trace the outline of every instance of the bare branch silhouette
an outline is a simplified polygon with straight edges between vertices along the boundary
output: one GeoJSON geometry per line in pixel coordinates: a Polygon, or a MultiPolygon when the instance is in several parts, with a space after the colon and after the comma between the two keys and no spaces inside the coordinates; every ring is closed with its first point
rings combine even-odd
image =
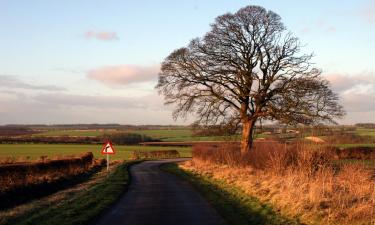
{"type": "Polygon", "coordinates": [[[246,6],[233,14],[229,13],[219,16],[211,26],[211,30],[203,37],[192,40],[188,46],[174,51],[163,61],[157,89],[165,96],[166,104],[175,104],[174,117],[185,117],[189,112],[198,115],[198,124],[224,124],[238,122],[242,124],[242,138],[241,149],[243,153],[251,149],[253,139],[251,134],[258,119],[277,120],[286,123],[296,123],[311,124],[325,121],[334,122],[333,118],[344,116],[343,107],[338,104],[338,96],[330,90],[329,83],[321,77],[321,71],[313,67],[311,62],[312,54],[300,54],[301,45],[298,39],[288,32],[282,22],[280,16],[259,6],[246,6]]]}

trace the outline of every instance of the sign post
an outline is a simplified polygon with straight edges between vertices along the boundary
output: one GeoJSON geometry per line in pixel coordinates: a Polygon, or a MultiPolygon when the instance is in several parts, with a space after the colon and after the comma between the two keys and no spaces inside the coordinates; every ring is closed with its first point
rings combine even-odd
{"type": "Polygon", "coordinates": [[[115,149],[113,147],[112,143],[109,141],[107,141],[103,146],[102,151],[101,149],[101,154],[105,154],[107,158],[107,173],[109,170],[109,155],[111,154],[115,154],[115,149]]]}

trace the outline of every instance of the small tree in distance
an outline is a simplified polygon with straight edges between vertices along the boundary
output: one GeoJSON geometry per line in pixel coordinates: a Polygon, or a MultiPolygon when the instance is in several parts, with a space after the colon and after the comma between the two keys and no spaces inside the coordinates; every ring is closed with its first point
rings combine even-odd
{"type": "Polygon", "coordinates": [[[287,31],[281,20],[280,16],[259,6],[246,6],[233,14],[228,13],[216,18],[215,23],[211,24],[211,30],[202,38],[193,39],[188,46],[175,50],[162,63],[161,70],[156,88],[165,96],[166,104],[174,104],[176,107],[173,113],[174,117],[184,117],[190,113],[195,113],[198,119],[195,123],[209,125],[221,125],[231,123],[240,123],[242,128],[241,153],[246,153],[251,149],[253,141],[252,134],[256,121],[260,119],[288,123],[314,124],[320,122],[334,122],[334,117],[342,117],[344,113],[343,108],[338,103],[338,96],[329,88],[329,82],[322,78],[320,70],[312,67],[311,54],[300,54],[300,41],[287,31]]]}

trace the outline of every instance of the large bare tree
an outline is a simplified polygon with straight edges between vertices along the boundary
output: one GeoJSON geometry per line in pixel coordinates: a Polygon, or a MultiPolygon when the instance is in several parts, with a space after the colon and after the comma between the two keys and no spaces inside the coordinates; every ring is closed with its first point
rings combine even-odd
{"type": "Polygon", "coordinates": [[[253,142],[252,134],[256,121],[260,119],[280,121],[284,123],[296,123],[311,124],[326,121],[334,122],[334,117],[340,117],[344,115],[343,109],[338,103],[338,96],[330,90],[329,83],[321,77],[321,71],[312,67],[311,54],[302,54],[300,50],[301,45],[298,39],[288,32],[282,22],[280,16],[259,6],[246,6],[233,14],[229,13],[219,16],[211,26],[211,30],[202,38],[193,39],[188,46],[175,50],[163,61],[156,88],[165,96],[166,104],[175,104],[174,118],[183,117],[190,113],[197,114],[199,124],[217,124],[240,123],[242,128],[241,150],[242,154],[250,150],[253,142]]]}

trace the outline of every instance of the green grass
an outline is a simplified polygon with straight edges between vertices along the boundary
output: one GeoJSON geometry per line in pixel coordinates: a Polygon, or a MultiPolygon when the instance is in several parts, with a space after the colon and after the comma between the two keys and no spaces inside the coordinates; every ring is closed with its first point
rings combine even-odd
{"type": "Polygon", "coordinates": [[[202,136],[198,137],[191,135],[193,134],[192,130],[188,129],[160,129],[156,130],[125,130],[121,131],[109,130],[52,130],[32,135],[35,136],[75,136],[86,137],[84,136],[92,137],[99,136],[104,134],[120,132],[127,132],[131,133],[142,134],[158,140],[170,142],[179,141],[218,141],[225,140],[229,137],[223,136],[202,136]]]}
{"type": "Polygon", "coordinates": [[[375,147],[375,143],[356,143],[354,144],[336,144],[337,147],[344,148],[359,147],[375,147]]]}
{"type": "Polygon", "coordinates": [[[167,164],[162,166],[162,169],[179,176],[188,181],[210,202],[229,224],[233,225],[262,224],[272,225],[281,224],[300,224],[297,219],[289,219],[284,217],[274,210],[270,205],[262,203],[256,198],[246,194],[241,190],[223,182],[212,178],[187,171],[180,168],[175,164],[167,164]]]}
{"type": "Polygon", "coordinates": [[[375,129],[359,128],[357,128],[355,132],[357,134],[363,136],[370,136],[375,137],[375,129]]]}
{"type": "MultiPolygon", "coordinates": [[[[17,158],[24,158],[28,157],[31,159],[37,159],[41,156],[47,156],[51,158],[55,156],[71,155],[75,155],[89,151],[93,153],[96,158],[103,158],[107,156],[100,154],[101,149],[103,145],[90,145],[68,144],[0,144],[0,158],[12,157],[17,158]]],[[[159,150],[178,150],[182,158],[183,157],[191,157],[191,147],[170,147],[148,146],[118,146],[114,145],[115,151],[116,149],[116,154],[110,156],[111,160],[115,160],[119,159],[122,160],[130,158],[134,150],[154,151],[159,150]]]]}
{"type": "Polygon", "coordinates": [[[44,132],[35,134],[32,136],[72,136],[89,137],[93,137],[102,135],[106,133],[110,133],[115,131],[111,131],[93,130],[51,130],[44,132]]]}
{"type": "Polygon", "coordinates": [[[165,130],[162,129],[158,130],[129,130],[129,132],[134,133],[142,134],[162,141],[170,142],[191,141],[219,141],[224,140],[229,137],[221,136],[193,136],[193,134],[192,130],[188,129],[184,129],[176,130],[178,129],[165,130]]]}
{"type": "Polygon", "coordinates": [[[131,130],[128,132],[142,134],[150,137],[154,139],[158,139],[163,141],[167,141],[184,140],[191,138],[192,132],[191,130],[187,129],[183,129],[179,130],[131,130]]]}
{"type": "Polygon", "coordinates": [[[30,224],[47,225],[51,224],[66,225],[76,225],[89,224],[102,212],[117,200],[124,191],[129,182],[128,167],[130,163],[125,163],[121,165],[106,178],[102,181],[86,190],[76,193],[68,199],[59,203],[59,204],[39,209],[33,210],[25,215],[7,222],[6,224],[12,224],[25,225],[30,224]]]}

